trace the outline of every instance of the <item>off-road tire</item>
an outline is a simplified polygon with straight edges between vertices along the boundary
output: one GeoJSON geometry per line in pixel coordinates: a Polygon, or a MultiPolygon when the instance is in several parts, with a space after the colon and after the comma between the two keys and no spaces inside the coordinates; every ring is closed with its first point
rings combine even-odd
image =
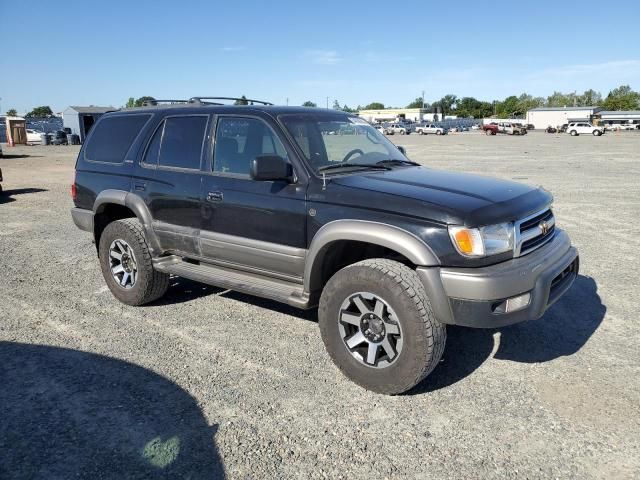
{"type": "Polygon", "coordinates": [[[169,274],[157,271],[153,268],[151,255],[147,244],[142,226],[136,218],[127,218],[109,223],[102,233],[99,246],[99,256],[102,273],[111,292],[120,301],[128,305],[137,306],[146,304],[161,298],[167,291],[169,284],[169,274]],[[110,267],[109,248],[113,241],[118,239],[123,240],[133,249],[137,266],[137,278],[135,284],[130,288],[126,289],[120,286],[113,277],[110,267]]]}
{"type": "Polygon", "coordinates": [[[321,335],[327,351],[335,364],[349,379],[368,390],[383,394],[394,395],[406,392],[427,377],[439,363],[444,350],[446,339],[446,327],[436,319],[422,283],[414,270],[396,261],[378,258],[365,260],[346,267],[334,274],[325,286],[320,299],[318,313],[321,335]],[[365,365],[351,354],[340,335],[338,318],[343,301],[353,294],[362,291],[370,292],[386,301],[396,313],[402,330],[403,342],[402,349],[393,363],[384,368],[375,368],[365,365]]]}

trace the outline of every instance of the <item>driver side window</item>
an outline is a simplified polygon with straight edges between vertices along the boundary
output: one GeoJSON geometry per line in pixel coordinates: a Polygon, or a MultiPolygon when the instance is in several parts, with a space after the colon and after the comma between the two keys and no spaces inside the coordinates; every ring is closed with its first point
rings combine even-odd
{"type": "Polygon", "coordinates": [[[260,119],[237,117],[221,117],[216,128],[213,168],[214,172],[249,176],[251,161],[258,156],[265,155],[277,155],[287,160],[286,150],[280,140],[266,123],[260,119]]]}

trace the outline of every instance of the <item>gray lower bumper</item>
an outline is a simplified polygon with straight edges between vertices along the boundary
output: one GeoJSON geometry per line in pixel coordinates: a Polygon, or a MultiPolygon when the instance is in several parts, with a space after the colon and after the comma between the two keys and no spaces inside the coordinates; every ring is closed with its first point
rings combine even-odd
{"type": "Polygon", "coordinates": [[[94,216],[93,211],[85,209],[75,208],[71,208],[71,214],[72,218],[75,224],[79,229],[93,233],[93,226],[94,216]]]}
{"type": "Polygon", "coordinates": [[[577,276],[579,263],[577,250],[571,246],[568,234],[558,229],[554,239],[542,248],[528,255],[495,265],[479,268],[418,268],[417,271],[430,298],[436,317],[444,323],[483,328],[497,327],[539,318],[545,310],[566,292],[577,276]],[[508,313],[498,313],[495,306],[504,300],[525,293],[530,293],[530,300],[526,308],[508,313]]]}

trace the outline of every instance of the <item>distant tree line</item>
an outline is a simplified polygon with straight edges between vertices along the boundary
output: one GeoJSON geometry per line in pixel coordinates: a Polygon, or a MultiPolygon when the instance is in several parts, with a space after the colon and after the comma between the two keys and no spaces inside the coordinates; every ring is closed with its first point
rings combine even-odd
{"type": "MultiPolygon", "coordinates": [[[[604,99],[600,93],[590,88],[580,95],[575,92],[565,93],[555,91],[548,97],[535,97],[524,92],[519,96],[512,95],[504,99],[491,102],[479,100],[473,97],[459,97],[453,94],[447,94],[440,99],[430,104],[420,97],[408,104],[405,108],[425,108],[435,113],[439,113],[443,115],[454,115],[465,118],[471,117],[478,118],[486,118],[494,115],[500,118],[507,118],[521,116],[531,109],[539,107],[569,107],[594,106],[601,107],[607,110],[635,110],[640,109],[640,92],[633,91],[629,85],[623,85],[610,91],[604,99]]],[[[373,102],[364,106],[358,105],[355,110],[382,110],[388,108],[398,108],[386,106],[380,102],[373,102]]],[[[334,108],[346,111],[354,111],[345,106],[341,108],[337,100],[334,104],[334,108]]]]}

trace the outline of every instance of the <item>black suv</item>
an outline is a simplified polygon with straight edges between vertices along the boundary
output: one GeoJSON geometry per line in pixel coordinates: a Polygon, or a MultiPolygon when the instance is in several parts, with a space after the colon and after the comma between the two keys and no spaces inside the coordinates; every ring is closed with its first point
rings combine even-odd
{"type": "Polygon", "coordinates": [[[571,286],[578,272],[578,255],[565,232],[556,227],[551,207],[552,196],[543,189],[485,177],[434,170],[419,166],[365,121],[356,116],[331,110],[274,106],[253,101],[248,105],[215,105],[212,98],[194,98],[183,103],[154,105],[104,114],[94,126],[78,156],[72,193],[75,206],[71,213],[76,226],[93,234],[104,278],[114,296],[130,306],[155,301],[166,292],[171,274],[276,300],[304,309],[317,306],[322,338],[333,361],[351,380],[373,391],[396,395],[416,385],[436,367],[445,347],[446,324],[491,328],[538,318],[571,286]]]}

